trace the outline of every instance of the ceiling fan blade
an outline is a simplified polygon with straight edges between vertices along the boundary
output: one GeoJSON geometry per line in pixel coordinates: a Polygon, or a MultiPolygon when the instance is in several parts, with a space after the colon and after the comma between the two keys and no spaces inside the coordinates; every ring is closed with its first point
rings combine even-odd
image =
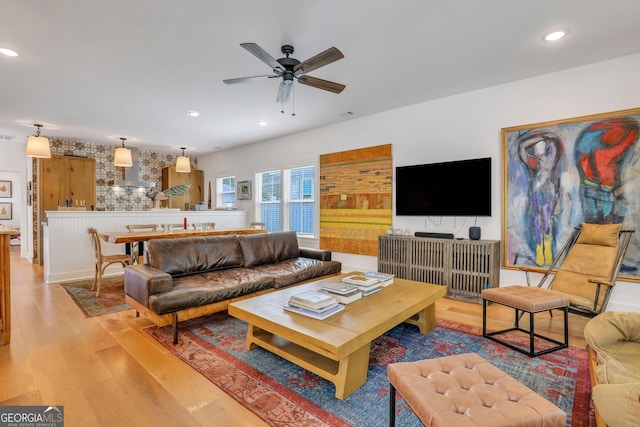
{"type": "Polygon", "coordinates": [[[338,94],[344,90],[346,86],[341,84],[310,76],[306,75],[298,77],[298,82],[305,85],[332,92],[338,94]]]}
{"type": "Polygon", "coordinates": [[[227,79],[223,80],[224,83],[229,84],[243,83],[249,81],[266,79],[267,78],[272,78],[279,77],[276,75],[260,75],[258,76],[253,76],[238,78],[231,79],[227,79]]]}
{"type": "Polygon", "coordinates": [[[306,73],[336,61],[340,59],[345,58],[341,51],[334,47],[328,49],[304,61],[294,67],[294,72],[301,70],[306,73]]]}
{"type": "Polygon", "coordinates": [[[276,100],[276,103],[284,103],[288,102],[290,96],[292,85],[292,81],[290,80],[283,80],[280,85],[276,100]]]}
{"type": "Polygon", "coordinates": [[[283,70],[282,66],[279,62],[263,49],[258,45],[254,43],[241,43],[240,46],[247,50],[259,59],[268,65],[273,69],[283,70]]]}

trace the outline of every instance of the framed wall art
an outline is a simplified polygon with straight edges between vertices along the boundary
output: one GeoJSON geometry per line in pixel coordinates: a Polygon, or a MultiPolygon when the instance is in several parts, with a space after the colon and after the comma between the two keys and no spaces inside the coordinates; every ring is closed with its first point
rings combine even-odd
{"type": "Polygon", "coordinates": [[[10,203],[0,203],[0,220],[11,220],[12,218],[12,203],[8,202],[10,203]]]}
{"type": "Polygon", "coordinates": [[[251,193],[251,181],[246,180],[248,181],[239,181],[237,185],[237,196],[238,200],[250,200],[252,196],[251,193]]]}
{"type": "MultiPolygon", "coordinates": [[[[502,227],[503,268],[545,271],[575,227],[583,222],[603,224],[610,223],[622,223],[623,228],[637,230],[640,223],[640,148],[639,138],[640,121],[640,108],[506,128],[502,128],[503,168],[502,174],[503,204],[502,227]]],[[[620,278],[640,282],[640,233],[635,233],[620,272],[620,278]]]]}
{"type": "Polygon", "coordinates": [[[12,196],[12,181],[2,180],[0,182],[0,198],[11,198],[12,196]]]}

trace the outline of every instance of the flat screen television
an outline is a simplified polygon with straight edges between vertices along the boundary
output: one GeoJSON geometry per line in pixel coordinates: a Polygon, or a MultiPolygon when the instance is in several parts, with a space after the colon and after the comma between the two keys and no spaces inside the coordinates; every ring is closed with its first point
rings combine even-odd
{"type": "Polygon", "coordinates": [[[396,167],[396,215],[401,216],[491,216],[491,157],[475,159],[447,162],[416,165],[396,167]]]}

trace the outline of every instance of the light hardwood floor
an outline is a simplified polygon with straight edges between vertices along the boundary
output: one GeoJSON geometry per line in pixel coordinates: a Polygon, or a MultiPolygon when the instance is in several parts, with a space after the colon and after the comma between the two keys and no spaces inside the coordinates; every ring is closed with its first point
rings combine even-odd
{"type": "MultiPolygon", "coordinates": [[[[43,283],[42,268],[12,255],[12,329],[11,344],[0,347],[0,405],[63,405],[66,427],[83,426],[266,426],[261,420],[166,350],[141,330],[151,322],[136,317],[133,310],[87,319],[59,285],[43,283]]],[[[443,298],[437,305],[437,317],[481,327],[482,306],[443,298]]],[[[562,335],[562,317],[557,315],[552,318],[545,314],[536,319],[538,330],[558,338],[562,335]]],[[[582,332],[586,319],[570,314],[570,344],[581,348],[585,346],[582,332]]],[[[491,306],[491,327],[508,327],[512,320],[512,311],[499,306],[491,306]]]]}

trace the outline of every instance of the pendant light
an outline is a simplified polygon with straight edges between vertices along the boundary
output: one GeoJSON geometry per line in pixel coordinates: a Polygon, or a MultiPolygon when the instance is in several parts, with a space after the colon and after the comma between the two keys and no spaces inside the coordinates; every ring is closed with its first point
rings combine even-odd
{"type": "Polygon", "coordinates": [[[176,172],[185,173],[190,173],[191,171],[190,158],[185,156],[184,152],[186,148],[185,147],[181,147],[182,152],[182,156],[178,156],[177,158],[176,165],[176,172]]]}
{"type": "Polygon", "coordinates": [[[122,137],[118,138],[122,141],[122,147],[116,148],[114,158],[114,165],[117,167],[132,167],[133,163],[132,162],[132,157],[130,149],[126,148],[124,144],[125,139],[127,138],[122,137]]]}
{"type": "Polygon", "coordinates": [[[51,154],[50,150],[49,139],[45,137],[40,136],[42,124],[33,124],[37,129],[35,135],[29,136],[27,140],[26,155],[30,157],[41,158],[51,158],[51,154]]]}

